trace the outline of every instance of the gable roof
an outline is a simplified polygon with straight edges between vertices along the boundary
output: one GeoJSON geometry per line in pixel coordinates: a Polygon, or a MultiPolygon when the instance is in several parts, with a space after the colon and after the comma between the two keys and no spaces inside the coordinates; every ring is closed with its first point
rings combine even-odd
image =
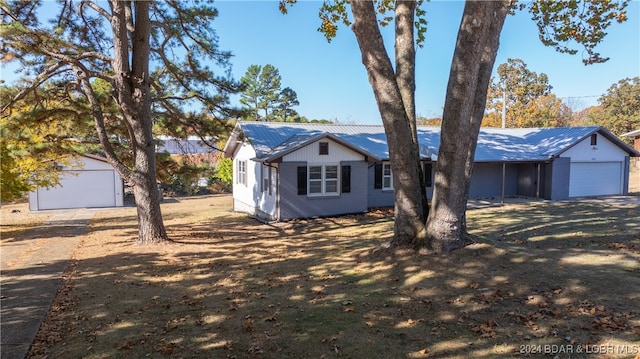
{"type": "MultiPolygon", "coordinates": [[[[357,152],[376,160],[389,160],[389,155],[385,132],[382,125],[348,125],[270,122],[247,122],[239,121],[230,139],[224,149],[226,157],[232,157],[236,147],[243,139],[248,140],[256,152],[256,159],[270,162],[322,138],[329,138],[357,152]]],[[[475,162],[512,162],[539,161],[558,156],[594,133],[600,133],[633,156],[640,156],[640,153],[629,146],[602,127],[586,127],[506,129],[494,128],[481,128],[475,155],[475,162]]],[[[440,141],[440,127],[417,127],[421,158],[436,160],[440,141]]]]}

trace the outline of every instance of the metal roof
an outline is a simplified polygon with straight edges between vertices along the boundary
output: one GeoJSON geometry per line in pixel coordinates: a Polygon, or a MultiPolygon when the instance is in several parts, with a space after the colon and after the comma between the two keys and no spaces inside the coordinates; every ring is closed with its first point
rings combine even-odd
{"type": "MultiPolygon", "coordinates": [[[[249,122],[239,121],[237,126],[253,146],[259,160],[272,161],[321,138],[328,137],[356,151],[379,160],[389,160],[389,155],[385,132],[382,125],[349,125],[272,122],[249,122]]],[[[541,161],[559,155],[593,133],[601,133],[633,155],[639,154],[600,126],[592,127],[536,128],[501,129],[497,128],[481,128],[475,155],[475,162],[510,162],[541,161]]],[[[436,160],[440,141],[440,127],[418,127],[418,136],[420,147],[420,154],[423,159],[436,160]]],[[[233,131],[237,135],[239,131],[233,131]]]]}

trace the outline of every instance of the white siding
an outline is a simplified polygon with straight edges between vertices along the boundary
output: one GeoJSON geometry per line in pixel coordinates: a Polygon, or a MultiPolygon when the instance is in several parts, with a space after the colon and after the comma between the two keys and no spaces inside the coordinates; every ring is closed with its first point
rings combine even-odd
{"type": "Polygon", "coordinates": [[[258,209],[263,213],[257,213],[260,217],[265,217],[266,214],[267,219],[276,219],[277,179],[277,167],[270,167],[263,164],[260,168],[262,181],[260,189],[260,192],[258,204],[258,209]]]}
{"type": "Polygon", "coordinates": [[[306,146],[284,156],[283,157],[283,162],[298,162],[321,163],[339,163],[342,161],[360,161],[364,160],[364,156],[344,146],[329,139],[323,139],[318,141],[313,142],[306,146]],[[329,144],[328,151],[328,155],[319,155],[319,142],[326,142],[329,144]]]}
{"type": "Polygon", "coordinates": [[[79,157],[77,166],[63,168],[63,175],[58,186],[49,189],[39,188],[29,194],[29,206],[31,210],[38,210],[76,208],[107,207],[123,206],[123,182],[118,173],[106,162],[87,157],[79,157]]]}
{"type": "Polygon", "coordinates": [[[591,137],[586,138],[562,154],[561,157],[571,157],[569,185],[569,197],[612,195],[622,194],[624,161],[628,153],[598,133],[596,145],[591,145],[591,137]]]}
{"type": "Polygon", "coordinates": [[[256,154],[252,146],[244,142],[238,149],[233,158],[233,188],[234,210],[254,214],[257,203],[255,198],[259,198],[259,168],[261,165],[251,160],[256,154]],[[238,161],[246,161],[246,183],[238,183],[238,161]]]}
{"type": "Polygon", "coordinates": [[[597,146],[591,146],[590,137],[588,137],[560,155],[560,157],[571,157],[571,162],[586,162],[590,161],[599,162],[623,162],[628,153],[610,141],[600,134],[598,134],[597,142],[597,146]]]}

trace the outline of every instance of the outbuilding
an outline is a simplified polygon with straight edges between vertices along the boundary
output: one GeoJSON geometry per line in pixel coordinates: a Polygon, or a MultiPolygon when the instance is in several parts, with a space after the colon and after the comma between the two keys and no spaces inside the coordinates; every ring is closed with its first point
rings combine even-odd
{"type": "Polygon", "coordinates": [[[39,188],[29,193],[29,207],[31,211],[58,209],[110,207],[121,207],[124,203],[124,183],[120,176],[105,158],[92,155],[84,155],[78,158],[79,166],[69,167],[64,166],[61,170],[62,175],[58,186],[51,188],[39,188]]]}

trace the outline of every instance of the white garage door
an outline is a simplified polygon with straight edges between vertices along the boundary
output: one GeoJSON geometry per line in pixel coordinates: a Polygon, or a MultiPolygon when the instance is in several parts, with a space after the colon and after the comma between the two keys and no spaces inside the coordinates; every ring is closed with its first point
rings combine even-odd
{"type": "Polygon", "coordinates": [[[60,186],[49,189],[38,189],[38,206],[39,210],[50,209],[73,208],[98,207],[111,207],[116,205],[115,186],[115,175],[113,170],[92,170],[90,171],[78,171],[76,176],[70,174],[65,176],[60,183],[60,186]]]}
{"type": "Polygon", "coordinates": [[[622,194],[622,162],[589,162],[587,163],[571,163],[570,176],[570,182],[569,197],[589,196],[610,195],[617,195],[622,194]]]}

